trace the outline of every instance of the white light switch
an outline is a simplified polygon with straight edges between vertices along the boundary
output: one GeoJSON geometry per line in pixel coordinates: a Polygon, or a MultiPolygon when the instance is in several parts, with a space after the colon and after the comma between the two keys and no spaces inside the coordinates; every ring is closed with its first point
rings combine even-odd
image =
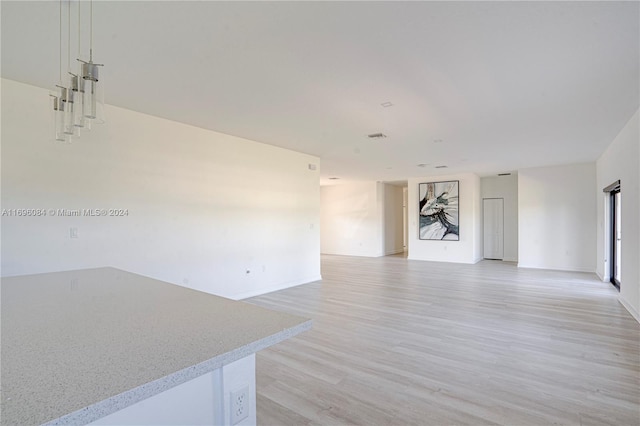
{"type": "Polygon", "coordinates": [[[70,230],[70,238],[75,239],[79,238],[78,237],[78,228],[74,227],[71,227],[70,230]]]}

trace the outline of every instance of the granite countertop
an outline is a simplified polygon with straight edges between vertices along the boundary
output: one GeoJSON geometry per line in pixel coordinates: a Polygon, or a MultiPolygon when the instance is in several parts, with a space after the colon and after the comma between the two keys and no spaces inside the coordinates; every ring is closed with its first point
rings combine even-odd
{"type": "Polygon", "coordinates": [[[84,424],[114,412],[272,345],[311,328],[311,320],[208,294],[112,268],[91,269],[2,278],[1,286],[1,425],[60,424],[84,424]]]}

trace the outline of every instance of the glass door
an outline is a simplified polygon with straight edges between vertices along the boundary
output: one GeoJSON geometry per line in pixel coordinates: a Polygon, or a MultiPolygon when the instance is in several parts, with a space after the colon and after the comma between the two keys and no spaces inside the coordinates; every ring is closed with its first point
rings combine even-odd
{"type": "Polygon", "coordinates": [[[621,194],[619,189],[610,192],[611,216],[611,223],[612,227],[610,232],[611,238],[610,246],[611,244],[611,269],[610,274],[612,284],[619,289],[621,284],[621,201],[621,194]]]}

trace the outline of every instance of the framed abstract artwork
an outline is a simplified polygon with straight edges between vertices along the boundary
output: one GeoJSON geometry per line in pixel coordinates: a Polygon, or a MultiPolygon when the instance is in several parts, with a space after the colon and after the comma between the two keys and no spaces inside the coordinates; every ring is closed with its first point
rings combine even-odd
{"type": "Polygon", "coordinates": [[[459,181],[445,181],[443,182],[419,183],[419,239],[424,240],[440,240],[459,241],[459,181]]]}

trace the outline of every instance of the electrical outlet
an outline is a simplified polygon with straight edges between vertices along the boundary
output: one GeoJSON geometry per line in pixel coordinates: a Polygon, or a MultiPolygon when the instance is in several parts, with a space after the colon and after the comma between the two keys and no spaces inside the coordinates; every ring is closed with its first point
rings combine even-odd
{"type": "Polygon", "coordinates": [[[234,392],[231,392],[231,396],[230,398],[231,402],[230,413],[230,422],[233,426],[249,416],[249,386],[247,385],[242,388],[234,392]]]}

